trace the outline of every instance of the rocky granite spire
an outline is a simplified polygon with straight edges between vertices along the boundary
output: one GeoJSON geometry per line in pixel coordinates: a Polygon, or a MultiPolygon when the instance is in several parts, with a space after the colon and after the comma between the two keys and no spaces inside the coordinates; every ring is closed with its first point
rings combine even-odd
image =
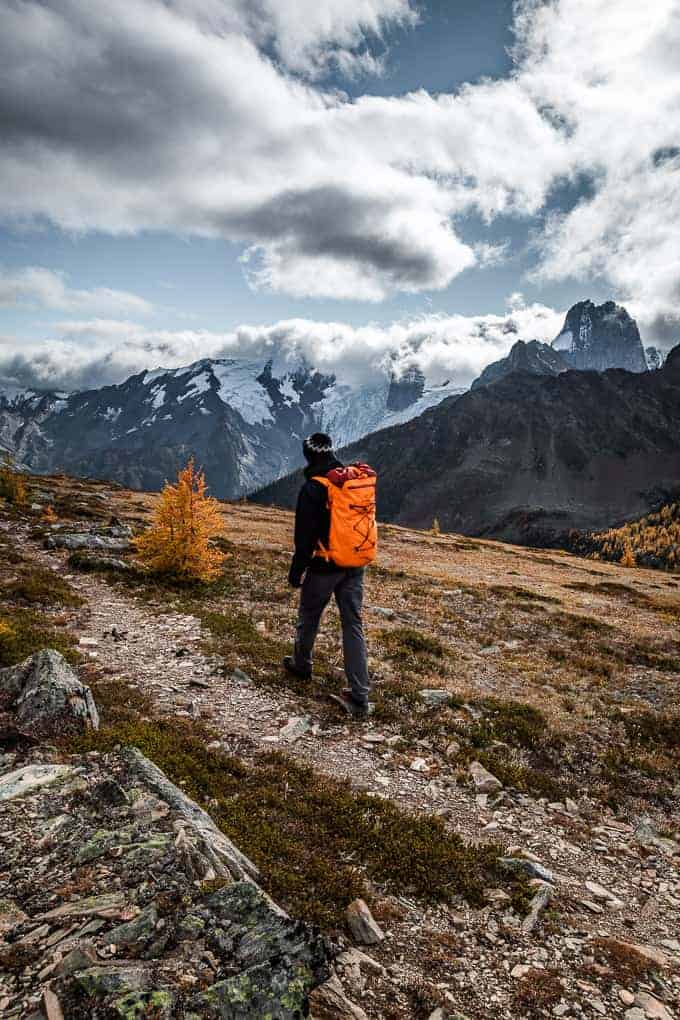
{"type": "Polygon", "coordinates": [[[562,331],[553,342],[553,349],[560,352],[571,368],[589,370],[604,371],[610,368],[621,368],[634,372],[645,372],[648,368],[644,350],[636,322],[623,307],[610,300],[598,306],[589,300],[576,303],[567,314],[562,331]]]}

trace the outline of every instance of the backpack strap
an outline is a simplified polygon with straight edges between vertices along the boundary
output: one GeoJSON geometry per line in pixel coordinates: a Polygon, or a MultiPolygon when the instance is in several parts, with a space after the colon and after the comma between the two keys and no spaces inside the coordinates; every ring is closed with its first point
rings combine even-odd
{"type": "MultiPolygon", "coordinates": [[[[326,489],[327,495],[327,507],[330,511],[331,495],[331,481],[325,476],[313,476],[311,480],[318,482],[326,489]]],[[[318,543],[313,555],[325,559],[328,563],[330,560],[330,554],[319,538],[318,543]]]]}

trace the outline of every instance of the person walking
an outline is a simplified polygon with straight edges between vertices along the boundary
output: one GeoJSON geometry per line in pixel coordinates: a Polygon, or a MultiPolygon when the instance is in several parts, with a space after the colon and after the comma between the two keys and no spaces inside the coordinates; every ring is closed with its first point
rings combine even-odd
{"type": "Polygon", "coordinates": [[[342,629],[344,666],[349,685],[339,696],[331,695],[352,718],[365,719],[373,707],[369,702],[370,685],[362,617],[364,569],[375,558],[377,547],[377,532],[375,516],[376,473],[366,464],[343,465],[335,455],[331,438],[325,433],[314,433],[303,441],[303,452],[306,460],[305,481],[298,496],[295,519],[294,552],[289,573],[289,584],[301,590],[293,656],[284,657],[284,668],[293,675],[307,679],[312,675],[314,646],[322,615],[333,595],[340,613],[342,629]]]}

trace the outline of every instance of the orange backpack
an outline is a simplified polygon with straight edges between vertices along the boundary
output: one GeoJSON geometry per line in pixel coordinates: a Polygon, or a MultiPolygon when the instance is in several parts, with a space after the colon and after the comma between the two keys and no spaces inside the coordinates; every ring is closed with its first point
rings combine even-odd
{"type": "Polygon", "coordinates": [[[315,476],[314,480],[324,485],[327,489],[330,518],[329,545],[327,550],[320,541],[314,555],[323,557],[344,568],[365,566],[375,559],[377,548],[376,502],[376,472],[367,465],[361,463],[333,469],[324,476],[315,476]]]}

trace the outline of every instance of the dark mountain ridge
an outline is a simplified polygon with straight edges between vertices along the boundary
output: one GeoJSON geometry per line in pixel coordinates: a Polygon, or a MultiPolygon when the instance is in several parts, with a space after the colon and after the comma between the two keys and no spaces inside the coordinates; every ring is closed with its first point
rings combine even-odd
{"type": "MultiPolygon", "coordinates": [[[[382,520],[429,528],[435,516],[444,530],[538,544],[553,544],[571,529],[597,529],[638,517],[680,491],[680,345],[670,353],[662,370],[635,373],[617,368],[602,372],[569,370],[552,377],[516,371],[490,386],[481,386],[453,400],[447,400],[408,423],[373,434],[341,451],[345,460],[368,460],[379,472],[379,515],[382,520]]],[[[292,507],[300,478],[294,474],[253,495],[255,501],[292,507]]]]}

